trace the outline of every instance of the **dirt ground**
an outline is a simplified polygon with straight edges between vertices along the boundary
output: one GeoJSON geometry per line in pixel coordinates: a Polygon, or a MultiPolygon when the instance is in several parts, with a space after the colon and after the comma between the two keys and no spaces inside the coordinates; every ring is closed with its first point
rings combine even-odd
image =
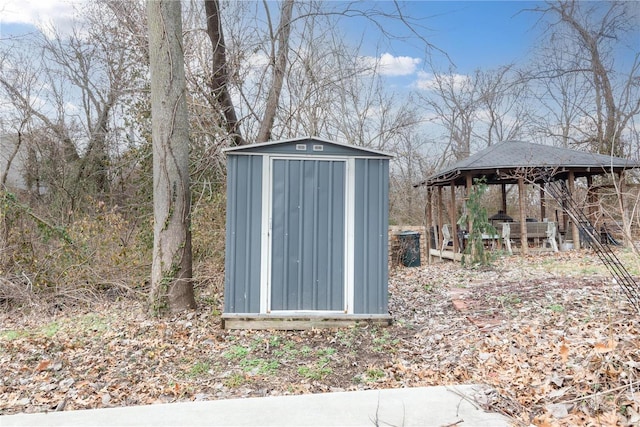
{"type": "Polygon", "coordinates": [[[413,268],[398,267],[390,272],[389,293],[393,326],[379,327],[364,323],[356,327],[302,331],[229,331],[220,329],[221,293],[201,290],[198,310],[164,320],[147,317],[140,300],[98,301],[92,307],[52,310],[48,307],[7,307],[0,315],[0,414],[80,409],[171,402],[372,389],[472,383],[486,383],[495,390],[477,405],[510,416],[515,425],[640,425],[640,315],[625,298],[592,252],[575,251],[566,253],[497,258],[491,267],[466,269],[451,261],[413,268]]]}

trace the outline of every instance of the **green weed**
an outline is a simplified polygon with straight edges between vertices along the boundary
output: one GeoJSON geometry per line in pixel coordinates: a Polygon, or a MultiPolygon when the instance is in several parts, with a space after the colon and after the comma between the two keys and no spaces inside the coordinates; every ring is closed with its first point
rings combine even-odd
{"type": "Polygon", "coordinates": [[[396,350],[396,347],[399,342],[399,339],[392,339],[390,334],[386,329],[381,336],[373,338],[373,343],[374,345],[373,349],[377,352],[390,351],[392,352],[396,350]]]}
{"type": "Polygon", "coordinates": [[[254,371],[259,374],[266,375],[274,375],[278,370],[280,366],[279,362],[275,360],[267,360],[260,358],[248,358],[240,361],[240,365],[245,372],[254,371]]]}
{"type": "Polygon", "coordinates": [[[287,341],[283,344],[280,342],[278,346],[274,346],[276,349],[271,353],[275,356],[281,359],[293,359],[298,355],[299,351],[295,348],[295,344],[291,341],[287,341]]]}
{"type": "Polygon", "coordinates": [[[280,367],[280,363],[276,360],[272,360],[268,361],[264,361],[260,367],[259,370],[259,374],[275,375],[280,367]]]}
{"type": "Polygon", "coordinates": [[[298,368],[298,374],[308,379],[315,380],[322,380],[328,375],[332,373],[332,369],[326,365],[315,364],[311,366],[303,366],[298,368]]]}
{"type": "Polygon", "coordinates": [[[500,304],[504,306],[508,306],[520,304],[522,301],[520,297],[514,294],[504,294],[506,295],[501,295],[496,297],[500,304]]]}
{"type": "Polygon", "coordinates": [[[210,369],[210,364],[207,362],[199,362],[201,361],[195,363],[191,368],[188,374],[188,376],[192,377],[193,378],[199,377],[205,374],[207,374],[210,369]]]}
{"type": "Polygon", "coordinates": [[[328,347],[330,348],[321,349],[317,351],[317,355],[320,356],[328,356],[332,355],[336,353],[336,351],[334,348],[328,347]]]}
{"type": "Polygon", "coordinates": [[[381,369],[375,368],[369,368],[365,373],[366,377],[368,381],[375,381],[384,377],[385,376],[385,372],[381,369]]]}
{"type": "Polygon", "coordinates": [[[249,382],[247,378],[244,374],[237,373],[233,373],[228,378],[227,377],[223,383],[226,387],[231,388],[236,388],[248,382],[249,382]]]}
{"type": "Polygon", "coordinates": [[[234,360],[241,359],[247,356],[249,352],[249,349],[243,346],[239,345],[233,345],[229,350],[224,353],[223,352],[223,357],[230,360],[234,360]]]}
{"type": "Polygon", "coordinates": [[[25,337],[33,336],[37,337],[40,336],[44,336],[48,338],[52,338],[54,336],[60,331],[61,327],[59,323],[55,322],[51,322],[33,331],[25,330],[10,330],[3,333],[0,333],[0,337],[4,336],[3,337],[9,340],[25,337]]]}
{"type": "Polygon", "coordinates": [[[105,332],[108,328],[108,324],[106,319],[94,314],[90,314],[85,316],[80,320],[80,324],[84,329],[89,330],[93,332],[105,332]]]}
{"type": "Polygon", "coordinates": [[[292,342],[288,342],[283,346],[273,351],[273,355],[281,359],[291,359],[295,358],[298,353],[298,350],[296,350],[294,345],[292,342]]]}
{"type": "Polygon", "coordinates": [[[11,341],[19,338],[24,337],[27,335],[24,331],[8,330],[6,331],[1,331],[0,334],[0,339],[4,339],[8,341],[11,341]]]}
{"type": "Polygon", "coordinates": [[[52,322],[45,326],[41,329],[41,333],[45,335],[46,337],[50,338],[54,336],[60,329],[60,325],[56,322],[52,322]]]}
{"type": "Polygon", "coordinates": [[[562,312],[564,311],[564,307],[562,305],[558,304],[553,304],[547,307],[547,308],[552,311],[555,312],[562,312]]]}
{"type": "Polygon", "coordinates": [[[344,330],[339,330],[336,334],[336,338],[344,347],[351,348],[354,344],[355,340],[358,334],[358,329],[354,327],[344,330]]]}
{"type": "Polygon", "coordinates": [[[214,316],[219,316],[223,313],[219,310],[220,303],[216,298],[210,297],[202,297],[201,300],[201,304],[205,306],[209,306],[211,309],[211,314],[214,316]]]}

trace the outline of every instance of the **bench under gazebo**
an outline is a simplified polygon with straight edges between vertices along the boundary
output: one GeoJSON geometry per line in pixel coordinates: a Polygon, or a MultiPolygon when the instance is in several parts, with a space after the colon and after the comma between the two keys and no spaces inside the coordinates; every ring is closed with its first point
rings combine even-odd
{"type": "Polygon", "coordinates": [[[577,180],[584,180],[588,201],[586,213],[594,226],[598,226],[599,190],[604,187],[599,183],[594,184],[594,177],[607,175],[616,177],[620,194],[624,193],[624,174],[626,170],[640,167],[640,163],[628,159],[520,141],[506,141],[493,145],[437,172],[415,186],[426,186],[427,193],[426,216],[427,232],[434,235],[425,239],[430,260],[434,256],[459,260],[463,242],[456,227],[459,218],[458,209],[465,206],[456,199],[456,188],[464,188],[466,200],[476,179],[484,178],[489,186],[501,186],[501,201],[493,220],[499,235],[487,237],[500,243],[503,224],[510,223],[510,236],[520,241],[520,253],[529,253],[528,241],[548,236],[550,222],[557,226],[558,236],[569,242],[565,247],[580,248],[580,234],[578,226],[571,222],[561,209],[555,212],[547,212],[551,202],[545,191],[545,182],[550,176],[553,181],[564,180],[572,199],[575,193],[577,180]],[[526,185],[533,185],[539,188],[539,217],[533,218],[525,203],[526,185]],[[518,192],[517,208],[507,205],[507,189],[508,185],[517,186],[518,192]]]}

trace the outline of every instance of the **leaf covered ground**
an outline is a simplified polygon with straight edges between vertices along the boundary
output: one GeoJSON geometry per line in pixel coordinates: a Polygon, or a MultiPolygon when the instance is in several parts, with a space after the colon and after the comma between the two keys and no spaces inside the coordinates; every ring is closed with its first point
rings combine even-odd
{"type": "Polygon", "coordinates": [[[123,299],[113,302],[96,302],[90,309],[68,308],[53,311],[37,307],[6,310],[0,314],[0,414],[82,409],[171,402],[372,389],[472,383],[485,383],[493,388],[478,405],[510,416],[515,425],[640,425],[640,317],[617,288],[591,252],[579,251],[567,253],[500,258],[490,267],[468,270],[451,261],[417,268],[398,268],[390,271],[390,309],[394,322],[389,328],[364,324],[351,328],[301,331],[229,331],[220,329],[221,293],[201,291],[199,309],[168,319],[154,319],[146,315],[141,301],[123,299]]]}

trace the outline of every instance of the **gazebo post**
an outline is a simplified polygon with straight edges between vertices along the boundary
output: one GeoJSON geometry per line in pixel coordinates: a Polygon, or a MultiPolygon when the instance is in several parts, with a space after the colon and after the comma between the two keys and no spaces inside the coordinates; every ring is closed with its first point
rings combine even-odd
{"type": "Polygon", "coordinates": [[[619,197],[624,230],[623,229],[623,234],[624,244],[626,247],[630,243],[627,236],[628,234],[630,237],[630,224],[627,220],[627,218],[630,218],[629,205],[631,204],[627,204],[625,200],[625,195],[627,190],[625,182],[626,180],[626,174],[624,170],[619,172],[619,190],[620,194],[619,197]],[[629,229],[626,228],[629,227],[629,229]]]}
{"type": "Polygon", "coordinates": [[[586,177],[587,181],[587,201],[588,203],[587,214],[590,221],[593,225],[597,231],[598,227],[596,223],[597,219],[596,210],[597,200],[597,196],[596,192],[592,190],[593,182],[593,177],[589,175],[586,177]]]}
{"type": "Polygon", "coordinates": [[[506,189],[506,185],[507,184],[503,183],[501,185],[501,196],[502,206],[502,210],[506,215],[507,213],[507,202],[506,189]]]}
{"type": "Polygon", "coordinates": [[[540,212],[541,216],[540,219],[544,221],[544,218],[546,218],[546,206],[545,191],[544,187],[545,185],[546,184],[542,183],[540,189],[540,212]]]}
{"type": "MultiPolygon", "coordinates": [[[[431,250],[431,242],[433,234],[431,230],[435,230],[432,223],[433,218],[432,211],[432,189],[427,186],[427,194],[425,210],[426,222],[425,231],[426,249],[426,253],[428,265],[432,265],[431,250]]],[[[437,240],[433,239],[437,244],[437,240]]]]}
{"type": "MultiPolygon", "coordinates": [[[[575,224],[572,220],[572,236],[574,247],[574,249],[580,249],[580,238],[578,224],[575,224]]],[[[568,176],[568,187],[570,194],[571,199],[575,204],[574,192],[575,194],[575,176],[574,172],[570,170],[568,176]]]]}
{"type": "Polygon", "coordinates": [[[451,227],[451,235],[453,242],[453,252],[458,254],[458,248],[459,246],[457,236],[457,219],[456,210],[455,187],[455,181],[452,180],[450,188],[451,195],[450,206],[449,219],[451,227]]]}
{"type": "Polygon", "coordinates": [[[437,223],[438,221],[436,234],[437,238],[436,242],[439,249],[443,238],[442,231],[443,221],[444,223],[443,214],[443,187],[438,185],[437,202],[437,212],[438,214],[437,223]]]}
{"type": "Polygon", "coordinates": [[[521,250],[523,255],[528,255],[528,241],[526,220],[525,205],[525,192],[524,177],[520,176],[518,179],[519,203],[520,226],[521,236],[521,250]]]}
{"type": "MultiPolygon", "coordinates": [[[[473,185],[472,176],[471,174],[467,174],[466,177],[466,191],[465,208],[466,210],[466,205],[470,197],[473,185]]],[[[469,220],[469,216],[468,218],[467,223],[467,231],[470,235],[473,229],[473,223],[469,220]]]]}

